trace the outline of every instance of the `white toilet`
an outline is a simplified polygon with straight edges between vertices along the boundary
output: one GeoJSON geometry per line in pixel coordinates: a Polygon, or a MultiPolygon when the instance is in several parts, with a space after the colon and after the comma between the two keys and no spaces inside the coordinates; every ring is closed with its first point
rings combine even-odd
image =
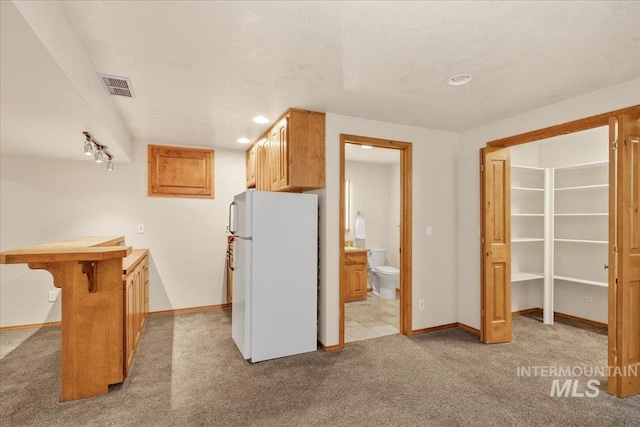
{"type": "Polygon", "coordinates": [[[386,249],[378,248],[368,250],[368,263],[370,283],[374,293],[385,299],[396,299],[396,289],[398,286],[400,272],[397,268],[389,266],[385,266],[386,254],[386,249]]]}

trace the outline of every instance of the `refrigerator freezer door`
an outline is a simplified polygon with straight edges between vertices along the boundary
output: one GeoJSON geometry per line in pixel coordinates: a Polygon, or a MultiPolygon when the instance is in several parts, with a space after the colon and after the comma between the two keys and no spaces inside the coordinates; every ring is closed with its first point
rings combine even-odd
{"type": "Polygon", "coordinates": [[[318,245],[317,230],[317,195],[305,194],[262,192],[253,192],[252,246],[251,309],[251,361],[255,362],[317,350],[317,249],[318,245]]]}
{"type": "Polygon", "coordinates": [[[252,235],[252,206],[254,191],[248,191],[234,196],[234,201],[235,205],[233,210],[233,220],[231,221],[235,227],[234,234],[242,238],[250,238],[252,235]]]}

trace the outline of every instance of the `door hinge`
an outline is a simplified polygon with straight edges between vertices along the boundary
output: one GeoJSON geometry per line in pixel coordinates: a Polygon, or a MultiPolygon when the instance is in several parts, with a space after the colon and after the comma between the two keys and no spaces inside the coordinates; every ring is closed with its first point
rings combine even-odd
{"type": "Polygon", "coordinates": [[[485,241],[484,237],[481,237],[481,244],[484,244],[485,242],[485,241]]]}
{"type": "Polygon", "coordinates": [[[481,172],[484,172],[484,166],[483,163],[480,167],[481,172]]]}
{"type": "Polygon", "coordinates": [[[614,245],[613,248],[614,253],[616,254],[618,253],[618,249],[617,245],[614,245]]]}
{"type": "Polygon", "coordinates": [[[618,352],[616,347],[614,347],[613,352],[614,359],[617,363],[618,356],[618,352]]]}
{"type": "Polygon", "coordinates": [[[618,139],[614,140],[612,144],[612,148],[614,151],[618,149],[618,140],[616,140],[618,139]]]}
{"type": "Polygon", "coordinates": [[[481,316],[484,317],[485,315],[485,310],[481,310],[481,316]]]}

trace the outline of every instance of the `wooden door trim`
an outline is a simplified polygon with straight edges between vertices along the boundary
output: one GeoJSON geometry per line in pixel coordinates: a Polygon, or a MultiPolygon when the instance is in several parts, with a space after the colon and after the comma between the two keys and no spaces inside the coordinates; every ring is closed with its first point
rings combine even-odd
{"type": "Polygon", "coordinates": [[[487,147],[506,148],[540,140],[590,129],[609,125],[609,118],[625,114],[640,114],[640,104],[628,107],[560,124],[504,138],[492,141],[486,144],[487,147]]]}
{"type": "Polygon", "coordinates": [[[412,143],[356,135],[340,134],[340,189],[339,210],[340,214],[339,221],[339,298],[340,311],[339,322],[339,343],[338,348],[344,348],[344,335],[345,273],[343,268],[345,260],[344,237],[345,224],[344,215],[344,208],[345,150],[345,143],[351,143],[359,145],[369,145],[381,148],[395,149],[400,150],[400,223],[400,333],[407,335],[412,335],[412,324],[412,143]]]}

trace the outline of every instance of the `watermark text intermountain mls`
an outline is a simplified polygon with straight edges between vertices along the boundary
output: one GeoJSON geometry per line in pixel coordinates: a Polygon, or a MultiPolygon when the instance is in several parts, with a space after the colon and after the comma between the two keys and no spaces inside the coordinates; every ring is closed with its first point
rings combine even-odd
{"type": "Polygon", "coordinates": [[[580,377],[585,376],[589,377],[598,376],[606,377],[610,375],[619,376],[638,376],[638,366],[626,367],[598,366],[517,366],[517,373],[518,377],[580,377]]]}
{"type": "Polygon", "coordinates": [[[626,377],[633,376],[638,377],[638,367],[585,366],[517,366],[517,373],[518,377],[543,377],[554,378],[551,385],[550,397],[585,397],[594,398],[598,396],[600,392],[600,380],[591,377],[600,377],[619,376],[626,377]],[[581,387],[581,377],[587,377],[585,387],[581,387]],[[557,378],[565,378],[564,382],[557,378]]]}

